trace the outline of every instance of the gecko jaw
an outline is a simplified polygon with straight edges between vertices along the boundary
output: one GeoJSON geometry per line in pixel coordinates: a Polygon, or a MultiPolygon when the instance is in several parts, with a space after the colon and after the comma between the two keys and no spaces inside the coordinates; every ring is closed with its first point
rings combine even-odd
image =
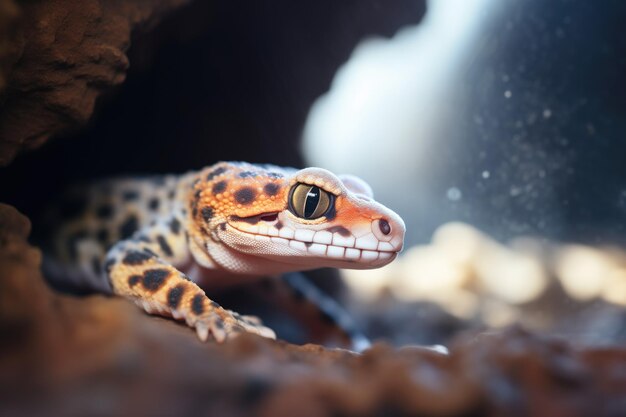
{"type": "Polygon", "coordinates": [[[378,241],[372,234],[356,238],[352,236],[347,237],[337,233],[332,233],[326,230],[315,231],[308,229],[299,229],[295,231],[287,227],[276,228],[272,225],[260,223],[255,225],[249,224],[234,226],[228,222],[228,227],[234,232],[244,236],[261,244],[273,243],[285,249],[310,257],[351,263],[353,268],[360,264],[366,267],[377,267],[385,265],[395,259],[402,246],[402,242],[396,242],[396,247],[390,242],[378,241]]]}

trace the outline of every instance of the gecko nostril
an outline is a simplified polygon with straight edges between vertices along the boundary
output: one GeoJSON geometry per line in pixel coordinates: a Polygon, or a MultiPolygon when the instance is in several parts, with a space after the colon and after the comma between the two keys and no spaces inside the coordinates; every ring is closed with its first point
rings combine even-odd
{"type": "Polygon", "coordinates": [[[379,227],[381,232],[385,235],[389,235],[391,232],[391,227],[388,221],[384,219],[380,219],[379,222],[379,227]]]}

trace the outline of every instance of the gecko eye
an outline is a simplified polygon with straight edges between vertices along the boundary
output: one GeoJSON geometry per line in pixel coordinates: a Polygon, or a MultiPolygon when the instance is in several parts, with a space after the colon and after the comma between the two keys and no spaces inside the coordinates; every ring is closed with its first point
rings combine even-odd
{"type": "Polygon", "coordinates": [[[316,219],[325,215],[330,208],[333,201],[333,195],[316,186],[302,183],[298,183],[292,188],[289,200],[289,209],[297,216],[306,219],[316,219]]]}

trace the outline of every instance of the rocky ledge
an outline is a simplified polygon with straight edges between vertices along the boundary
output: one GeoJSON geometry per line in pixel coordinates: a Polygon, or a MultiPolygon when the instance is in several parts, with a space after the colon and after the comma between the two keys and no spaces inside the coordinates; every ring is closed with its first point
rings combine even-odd
{"type": "Polygon", "coordinates": [[[528,415],[545,416],[620,416],[626,409],[626,347],[579,349],[565,341],[537,336],[516,328],[498,332],[464,334],[451,344],[448,356],[423,347],[409,346],[398,349],[380,344],[361,354],[313,345],[297,346],[246,335],[222,345],[199,342],[192,331],[171,321],[148,316],[124,300],[99,296],[75,297],[59,294],[47,288],[40,271],[41,252],[27,243],[30,221],[11,206],[0,205],[0,374],[0,415],[131,415],[310,416],[504,416],[528,415]]]}

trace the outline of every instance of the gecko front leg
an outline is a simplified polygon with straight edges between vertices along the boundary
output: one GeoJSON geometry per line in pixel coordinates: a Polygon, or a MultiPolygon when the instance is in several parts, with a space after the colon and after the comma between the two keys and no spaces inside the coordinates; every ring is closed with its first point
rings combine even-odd
{"type": "Polygon", "coordinates": [[[155,314],[185,321],[187,325],[195,329],[200,339],[204,341],[211,335],[218,343],[242,332],[248,332],[271,338],[276,338],[272,330],[261,325],[259,321],[228,311],[207,297],[204,291],[184,274],[173,266],[172,262],[186,258],[188,254],[185,244],[177,239],[169,242],[165,239],[168,221],[151,226],[137,233],[130,239],[120,242],[111,248],[107,255],[105,270],[114,293],[131,300],[150,314],[155,314]]]}

